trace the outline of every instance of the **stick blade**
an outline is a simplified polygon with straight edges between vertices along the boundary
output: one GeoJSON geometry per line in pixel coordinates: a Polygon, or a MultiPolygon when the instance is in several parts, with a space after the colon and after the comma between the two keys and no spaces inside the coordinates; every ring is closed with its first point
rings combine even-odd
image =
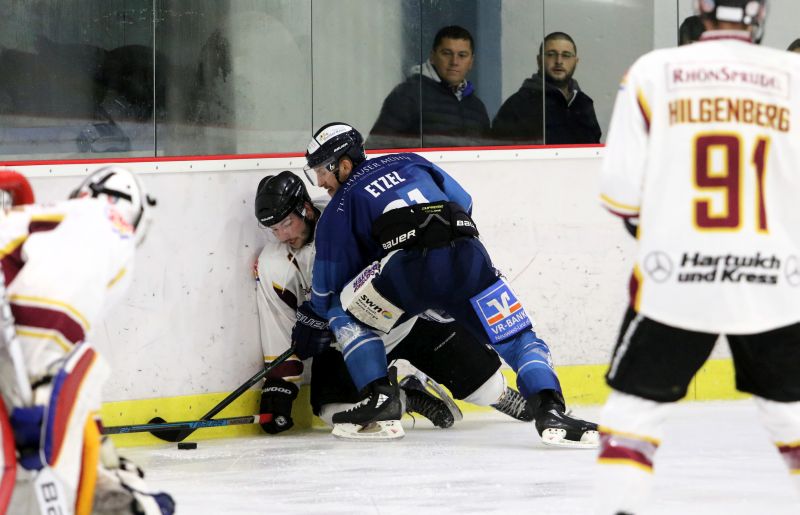
{"type": "MultiPolygon", "coordinates": [[[[172,443],[180,442],[186,438],[190,433],[185,430],[175,429],[166,429],[162,430],[153,430],[149,432],[157,438],[172,443]]],[[[167,421],[160,417],[156,417],[148,421],[149,424],[162,424],[167,421]]]]}

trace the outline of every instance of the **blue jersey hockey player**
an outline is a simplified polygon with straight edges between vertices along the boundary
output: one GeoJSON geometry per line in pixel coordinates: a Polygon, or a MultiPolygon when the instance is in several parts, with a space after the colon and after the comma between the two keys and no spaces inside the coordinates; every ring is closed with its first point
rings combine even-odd
{"type": "Polygon", "coordinates": [[[472,197],[444,170],[416,154],[402,153],[366,160],[361,134],[349,125],[337,122],[325,125],[315,133],[306,152],[308,178],[333,196],[316,227],[316,258],[313,270],[312,301],[299,307],[293,337],[299,353],[313,355],[328,346],[327,324],[341,347],[355,386],[368,392],[363,404],[333,416],[334,435],[373,430],[402,430],[399,421],[402,415],[396,378],[388,369],[381,335],[409,316],[435,312],[449,315],[481,341],[491,345],[517,373],[518,388],[533,407],[537,430],[546,444],[596,448],[598,441],[597,425],[567,415],[559,381],[552,366],[549,348],[532,330],[532,322],[507,281],[495,270],[470,216],[472,197]]]}

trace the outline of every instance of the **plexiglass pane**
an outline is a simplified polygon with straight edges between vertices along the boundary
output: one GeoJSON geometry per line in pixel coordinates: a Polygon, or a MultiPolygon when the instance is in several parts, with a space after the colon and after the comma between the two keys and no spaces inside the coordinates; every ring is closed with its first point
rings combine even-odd
{"type": "MultiPolygon", "coordinates": [[[[419,2],[414,0],[338,0],[334,2],[317,0],[312,3],[313,33],[313,129],[333,121],[346,122],[357,128],[367,140],[367,148],[420,147],[419,127],[399,123],[395,119],[389,129],[372,131],[386,99],[397,85],[405,80],[411,67],[419,61],[419,2]]],[[[413,118],[419,111],[419,104],[403,97],[402,106],[390,105],[391,113],[398,109],[403,116],[413,118]]]]}
{"type": "Polygon", "coordinates": [[[602,136],[598,141],[604,141],[620,80],[628,67],[640,56],[653,49],[654,0],[640,1],[610,2],[603,0],[545,0],[545,33],[565,33],[575,42],[575,47],[565,44],[564,38],[551,52],[561,52],[560,62],[551,57],[549,66],[553,72],[548,80],[546,72],[545,144],[597,143],[598,128],[602,136]],[[564,52],[576,54],[573,59],[563,59],[564,52]],[[594,117],[599,125],[595,126],[594,117]]]}
{"type": "Polygon", "coordinates": [[[542,0],[504,0],[502,4],[499,35],[498,39],[501,51],[500,68],[495,76],[500,78],[498,85],[500,89],[500,102],[496,103],[497,97],[488,97],[488,105],[492,119],[492,134],[497,144],[505,145],[509,144],[536,145],[542,144],[544,139],[542,81],[538,74],[537,54],[544,35],[544,12],[542,0]]]}
{"type": "Polygon", "coordinates": [[[0,8],[0,99],[0,154],[7,159],[19,158],[56,159],[75,157],[108,157],[120,155],[152,155],[154,146],[153,14],[152,0],[89,0],[82,2],[50,0],[33,2],[4,2],[0,8]]]}
{"type": "Polygon", "coordinates": [[[158,2],[157,45],[162,59],[156,61],[156,73],[165,89],[163,114],[158,121],[158,155],[195,155],[297,152],[304,148],[311,130],[311,0],[163,0],[158,2]]]}

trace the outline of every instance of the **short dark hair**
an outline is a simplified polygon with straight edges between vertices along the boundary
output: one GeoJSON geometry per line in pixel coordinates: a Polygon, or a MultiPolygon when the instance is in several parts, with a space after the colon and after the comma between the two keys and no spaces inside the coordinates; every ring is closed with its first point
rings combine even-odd
{"type": "Polygon", "coordinates": [[[570,42],[573,46],[575,52],[577,55],[577,47],[572,37],[566,33],[557,31],[549,34],[545,37],[539,48],[539,55],[543,55],[543,48],[545,43],[552,40],[566,40],[570,42]]]}
{"type": "Polygon", "coordinates": [[[789,51],[793,51],[798,48],[800,48],[800,38],[799,38],[797,39],[796,39],[791,43],[787,49],[789,51]]]}
{"type": "Polygon", "coordinates": [[[461,26],[453,25],[441,28],[437,33],[434,39],[432,49],[435,51],[441,43],[444,38],[453,39],[460,39],[469,41],[470,49],[474,54],[475,48],[473,37],[470,32],[461,26]]]}
{"type": "Polygon", "coordinates": [[[684,19],[679,28],[678,37],[678,44],[679,46],[691,43],[699,40],[701,35],[705,31],[705,27],[699,15],[693,15],[684,19]]]}

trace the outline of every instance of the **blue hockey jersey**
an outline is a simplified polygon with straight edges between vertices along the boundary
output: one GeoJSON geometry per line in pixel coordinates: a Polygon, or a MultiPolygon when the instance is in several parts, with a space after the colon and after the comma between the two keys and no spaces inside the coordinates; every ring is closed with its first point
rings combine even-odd
{"type": "Polygon", "coordinates": [[[312,306],[315,312],[328,319],[334,333],[347,324],[356,322],[342,308],[339,296],[343,286],[370,263],[381,259],[386,253],[371,234],[374,221],[384,212],[413,204],[446,201],[456,202],[470,213],[472,208],[472,197],[441,168],[416,154],[400,153],[367,160],[355,168],[345,183],[339,187],[318,223],[315,236],[316,254],[312,278],[312,306]]]}

